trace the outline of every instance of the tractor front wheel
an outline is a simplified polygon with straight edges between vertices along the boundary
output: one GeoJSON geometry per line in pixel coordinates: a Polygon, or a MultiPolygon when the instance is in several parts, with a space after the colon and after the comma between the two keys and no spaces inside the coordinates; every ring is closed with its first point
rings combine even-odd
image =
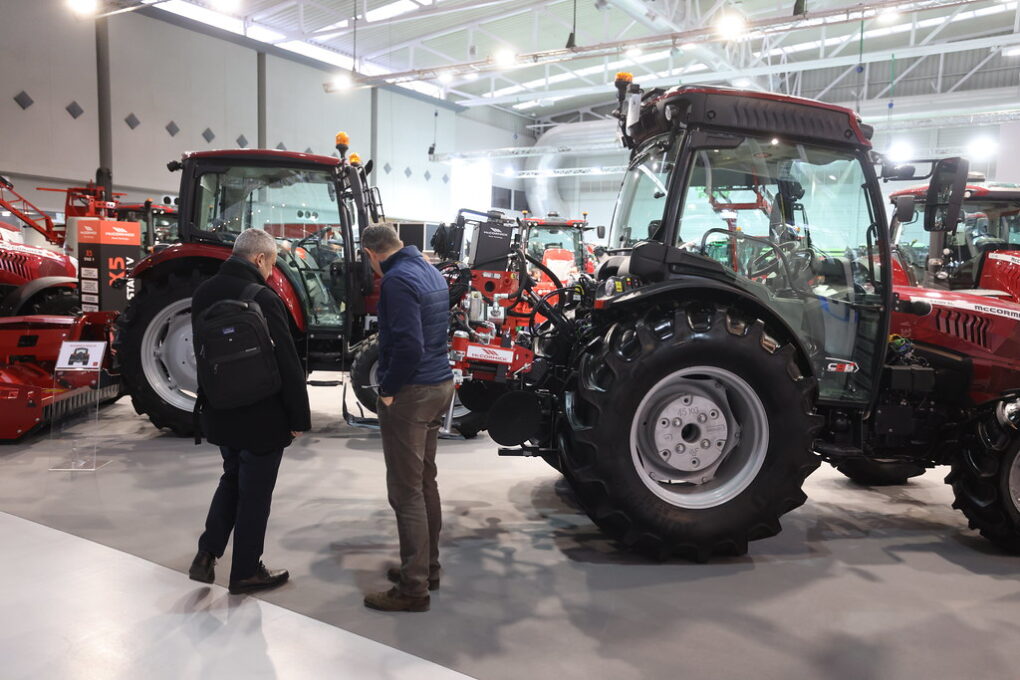
{"type": "Polygon", "coordinates": [[[190,276],[173,274],[166,279],[146,281],[117,322],[116,348],[121,368],[121,375],[137,413],[147,416],[156,427],[169,429],[181,436],[191,435],[194,431],[193,412],[197,394],[197,373],[192,339],[191,300],[194,292],[206,277],[194,271],[190,276]]]}
{"type": "Polygon", "coordinates": [[[980,534],[1004,550],[1011,553],[1020,554],[1020,436],[1015,435],[1003,451],[996,451],[983,445],[978,436],[952,464],[950,473],[945,480],[952,487],[955,498],[953,507],[961,511],[968,518],[970,528],[978,530],[980,534]]]}

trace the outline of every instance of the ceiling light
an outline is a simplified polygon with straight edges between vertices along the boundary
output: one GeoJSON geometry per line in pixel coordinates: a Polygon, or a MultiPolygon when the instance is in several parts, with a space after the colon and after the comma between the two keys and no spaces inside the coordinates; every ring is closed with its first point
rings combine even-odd
{"type": "Polygon", "coordinates": [[[496,65],[502,68],[508,68],[513,66],[516,64],[517,56],[513,50],[506,48],[502,48],[496,52],[493,58],[496,65]]]}
{"type": "Polygon", "coordinates": [[[894,8],[890,8],[881,11],[877,17],[878,22],[885,25],[889,25],[894,23],[899,19],[900,15],[899,11],[894,8]]]}
{"type": "Polygon", "coordinates": [[[67,5],[74,13],[82,16],[95,14],[98,10],[98,0],[68,0],[67,5]]]}
{"type": "Polygon", "coordinates": [[[719,36],[727,40],[734,40],[742,36],[747,31],[747,24],[745,18],[740,14],[733,12],[724,12],[715,20],[715,29],[719,36]]]}
{"type": "Polygon", "coordinates": [[[635,59],[641,56],[642,52],[641,48],[634,46],[626,50],[625,54],[628,58],[635,59]]]}
{"type": "Polygon", "coordinates": [[[680,45],[680,49],[685,51],[689,51],[694,49],[698,46],[696,43],[691,43],[687,42],[689,43],[684,43],[680,45]]]}
{"type": "Polygon", "coordinates": [[[476,72],[469,72],[463,76],[465,80],[470,81],[475,81],[479,78],[479,74],[476,72]]]}
{"type": "Polygon", "coordinates": [[[333,77],[332,82],[333,87],[338,90],[345,90],[350,88],[353,84],[351,76],[346,73],[340,73],[333,77]]]}
{"type": "Polygon", "coordinates": [[[982,161],[989,160],[994,157],[998,149],[998,142],[991,137],[983,136],[975,139],[968,143],[966,151],[967,158],[974,161],[982,161]]]}
{"type": "Polygon", "coordinates": [[[891,145],[887,154],[888,159],[896,163],[903,163],[912,159],[915,155],[913,146],[909,142],[902,140],[898,140],[891,145]]]}
{"type": "Polygon", "coordinates": [[[777,138],[772,138],[771,141],[771,145],[776,146],[778,146],[780,142],[781,141],[777,138]]]}
{"type": "Polygon", "coordinates": [[[1003,56],[1011,57],[1020,56],[1020,47],[1013,47],[1007,49],[1003,51],[1003,56]]]}
{"type": "Polygon", "coordinates": [[[739,78],[733,81],[733,85],[739,88],[746,88],[752,85],[752,80],[749,78],[739,78]]]}
{"type": "Polygon", "coordinates": [[[514,168],[508,167],[503,170],[503,175],[507,177],[513,177],[515,173],[513,169],[514,168]]]}
{"type": "Polygon", "coordinates": [[[451,83],[453,80],[453,74],[447,71],[439,72],[437,79],[440,83],[447,84],[451,83]]]}

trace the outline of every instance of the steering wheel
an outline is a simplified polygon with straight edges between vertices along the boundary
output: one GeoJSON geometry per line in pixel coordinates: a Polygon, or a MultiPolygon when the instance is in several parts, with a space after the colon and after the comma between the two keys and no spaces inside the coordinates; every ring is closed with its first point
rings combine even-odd
{"type": "Polygon", "coordinates": [[[789,271],[791,276],[798,275],[810,267],[814,257],[813,253],[810,248],[800,249],[800,241],[787,241],[782,243],[775,244],[773,248],[767,248],[757,255],[748,266],[747,277],[752,279],[763,278],[780,271],[784,256],[789,264],[791,259],[795,264],[789,271]]]}

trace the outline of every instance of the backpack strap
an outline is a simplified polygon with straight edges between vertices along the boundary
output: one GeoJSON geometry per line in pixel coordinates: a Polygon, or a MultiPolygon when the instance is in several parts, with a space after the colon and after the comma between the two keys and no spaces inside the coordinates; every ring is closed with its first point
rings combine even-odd
{"type": "Polygon", "coordinates": [[[254,282],[247,285],[242,292],[240,300],[244,302],[252,302],[258,294],[265,286],[259,283],[254,282]]]}

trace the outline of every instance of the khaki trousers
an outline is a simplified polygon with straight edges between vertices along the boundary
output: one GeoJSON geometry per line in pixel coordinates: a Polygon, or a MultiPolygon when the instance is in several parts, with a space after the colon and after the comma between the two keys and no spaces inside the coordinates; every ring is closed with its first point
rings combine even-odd
{"type": "Polygon", "coordinates": [[[440,566],[438,544],[442,521],[437,479],[436,456],[438,433],[453,396],[453,380],[436,385],[407,385],[398,392],[390,406],[384,405],[381,400],[377,404],[387,475],[388,500],[396,515],[401,559],[401,578],[398,588],[402,594],[414,597],[428,596],[428,578],[438,576],[440,566]]]}

